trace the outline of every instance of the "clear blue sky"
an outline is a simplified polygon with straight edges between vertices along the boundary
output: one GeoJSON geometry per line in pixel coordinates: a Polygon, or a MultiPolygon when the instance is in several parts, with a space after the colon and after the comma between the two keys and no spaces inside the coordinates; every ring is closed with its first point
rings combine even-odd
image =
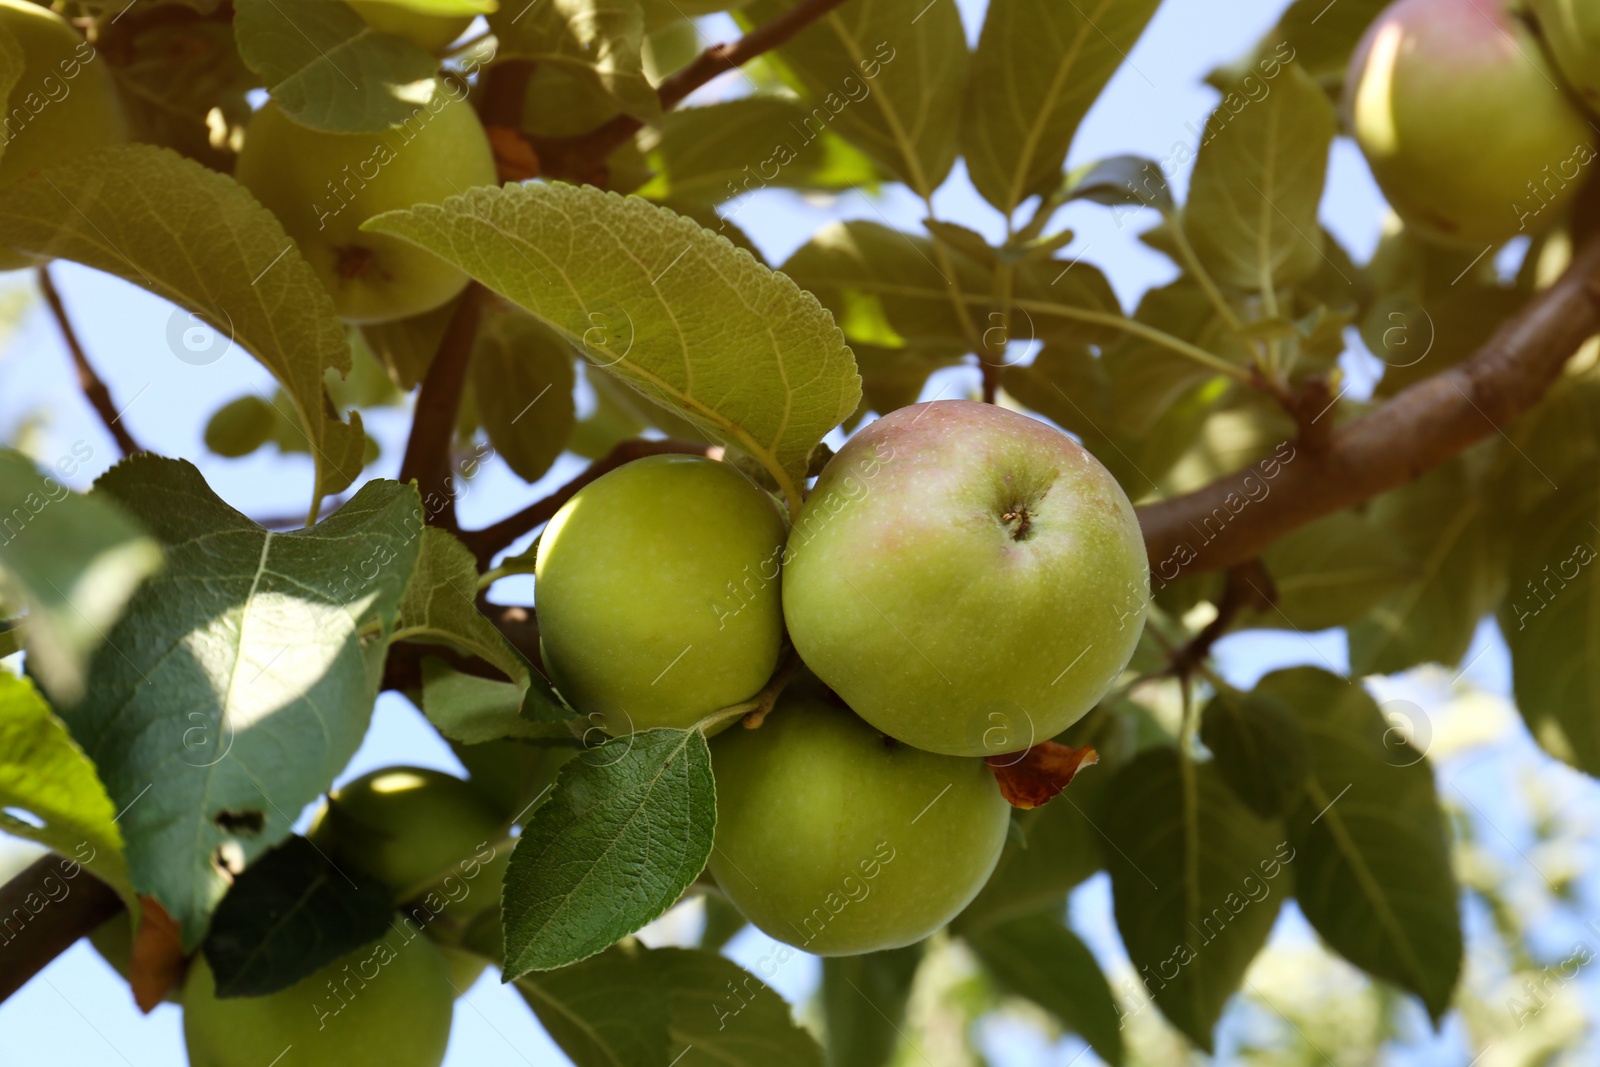
{"type": "MultiPolygon", "coordinates": [[[[200,436],[209,413],[238,394],[270,390],[269,375],[239,350],[204,368],[177,361],[164,343],[171,307],[136,288],[72,265],[57,265],[58,281],[83,337],[137,439],[160,452],[192,459],[227,501],[256,516],[300,514],[310,485],[310,461],[264,452],[237,462],[207,454],[200,436]]],[[[1168,0],[1080,131],[1070,163],[1130,152],[1163,158],[1178,143],[1190,144],[1216,97],[1199,79],[1213,66],[1232,59],[1272,25],[1286,0],[1168,0]]],[[[0,1067],[43,1064],[124,1064],[148,1067],[183,1063],[180,1014],[170,1005],[142,1018],[121,981],[81,942],[0,1008],[0,1067]]],[[[1564,810],[1579,811],[1590,828],[1600,804],[1597,784],[1540,756],[1518,725],[1512,745],[1439,764],[1442,791],[1467,798],[1489,823],[1479,828],[1523,899],[1535,899],[1544,876],[1525,851],[1533,815],[1514,800],[1516,776],[1531,769],[1549,782],[1564,810]]],[[[0,359],[0,439],[10,439],[21,422],[43,412],[38,452],[52,458],[84,439],[96,449],[83,484],[110,464],[115,454],[110,440],[80,400],[52,323],[35,308],[0,359]]],[[[518,998],[487,975],[458,1005],[448,1065],[564,1063],[518,998]]],[[[914,228],[920,214],[910,196],[808,200],[780,192],[762,192],[738,208],[738,223],[779,263],[828,219],[871,219],[914,228]]],[[[1130,309],[1140,292],[1171,277],[1171,265],[1135,241],[1135,226],[1119,230],[1110,211],[1074,204],[1059,220],[1078,234],[1065,254],[1101,265],[1130,309]]],[[[401,762],[460,770],[446,747],[404,699],[388,694],[380,700],[371,731],[344,777],[401,762]]],[[[1355,148],[1341,140],[1335,150],[1323,212],[1325,223],[1359,259],[1371,253],[1384,207],[1355,148]]],[[[1219,650],[1225,674],[1242,685],[1276,666],[1304,663],[1344,668],[1343,636],[1270,632],[1230,637],[1219,650]]],[[[540,487],[526,487],[501,466],[486,470],[463,503],[463,521],[476,526],[514,510],[580,470],[582,462],[567,456],[540,487]]],[[[1002,1025],[984,1034],[984,1051],[1001,1064],[1071,1064],[1084,1047],[1070,1036],[1052,1046],[1002,1025]]],[[[1126,959],[1112,931],[1106,881],[1101,875],[1074,894],[1072,921],[1110,967],[1126,959]]],[[[1458,1024],[1431,1038],[1414,1011],[1391,1063],[1463,1064],[1472,1058],[1458,1024]]],[[[1001,222],[975,195],[959,170],[935,201],[942,216],[998,236],[1001,222]]],[[[1500,694],[1508,690],[1509,667],[1503,646],[1487,627],[1469,656],[1468,679],[1500,694]]],[[[394,476],[408,421],[403,411],[372,412],[367,423],[385,449],[373,475],[394,476]]],[[[1551,959],[1563,955],[1583,932],[1572,913],[1553,908],[1540,918],[1540,937],[1551,959]]],[[[796,1003],[815,987],[816,961],[802,957],[781,970],[772,985],[796,1003]]],[[[1223,1024],[1223,1049],[1262,1024],[1234,1011],[1223,1024]]],[[[765,951],[765,940],[749,929],[729,949],[747,965],[765,951]]],[[[1409,683],[1404,692],[1428,709],[1441,703],[1438,679],[1409,683]]],[[[1291,907],[1274,936],[1291,940],[1313,936],[1291,907]]],[[[983,0],[962,0],[969,31],[975,36],[983,0]]],[[[509,581],[496,587],[496,599],[516,600],[530,591],[509,581]]],[[[707,89],[711,95],[738,91],[733,76],[707,89]]],[[[732,35],[731,22],[711,19],[713,36],[732,35]]],[[[28,285],[21,276],[0,276],[0,287],[28,285]]],[[[1582,888],[1590,902],[1600,898],[1591,876],[1582,888]]],[[[1484,916],[1469,912],[1469,928],[1483,931],[1484,916]]],[[[1592,836],[1583,863],[1595,867],[1592,836]]],[[[0,835],[0,863],[8,846],[0,835]]]]}

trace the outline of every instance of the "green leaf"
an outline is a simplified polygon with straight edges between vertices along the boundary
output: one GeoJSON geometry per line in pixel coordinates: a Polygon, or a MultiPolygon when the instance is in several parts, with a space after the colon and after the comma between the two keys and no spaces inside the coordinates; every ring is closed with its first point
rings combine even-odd
{"type": "Polygon", "coordinates": [[[854,411],[861,395],[853,358],[828,314],[794,284],[702,227],[638,198],[623,198],[587,187],[541,184],[472,190],[445,203],[377,216],[365,228],[401,237],[433,251],[552,326],[597,364],[718,439],[749,454],[771,473],[794,510],[811,453],[824,435],[854,411]]]}
{"type": "Polygon", "coordinates": [[[1241,982],[1252,959],[1267,940],[1291,879],[1277,882],[1292,856],[1281,822],[1259,818],[1236,798],[1210,763],[1192,764],[1186,771],[1175,748],[1150,748],[1117,772],[1108,785],[1099,824],[1111,846],[1106,851],[1118,928],[1134,965],[1141,973],[1147,990],[1168,1019],[1208,1054],[1213,1049],[1213,1030],[1225,1004],[1241,982]]]}
{"type": "Polygon", "coordinates": [[[823,958],[821,996],[825,1022],[827,1060],[830,1067],[882,1067],[892,1062],[898,1047],[915,976],[924,954],[924,943],[919,942],[906,947],[853,956],[823,958]]]}
{"type": "MultiPolygon", "coordinates": [[[[556,720],[557,715],[571,717],[550,697],[550,705],[545,705],[541,696],[533,695],[525,683],[504,682],[456,670],[438,658],[429,656],[422,661],[422,709],[426,717],[447,739],[471,746],[503,739],[572,739],[572,731],[565,725],[566,719],[556,720]]],[[[543,678],[529,668],[528,672],[544,687],[543,678]]]]}
{"type": "Polygon", "coordinates": [[[202,947],[214,977],[218,997],[261,997],[289,987],[335,960],[386,935],[395,914],[389,890],[355,871],[339,869],[308,839],[294,835],[262,857],[238,878],[217,907],[202,947]]]}
{"type": "Polygon", "coordinates": [[[1270,819],[1286,816],[1300,800],[1309,770],[1309,754],[1305,732],[1294,712],[1270,694],[1221,690],[1208,703],[1201,717],[1200,738],[1213,754],[1215,768],[1240,800],[1259,816],[1270,819]]]}
{"type": "MultiPolygon", "coordinates": [[[[1214,370],[1142,337],[1130,335],[1106,352],[1104,363],[1111,385],[1115,426],[1133,435],[1149,434],[1185,393],[1218,376],[1214,370]]],[[[1186,276],[1163,287],[1150,289],[1142,296],[1134,317],[1136,321],[1193,343],[1224,360],[1246,367],[1250,362],[1250,353],[1229,331],[1210,299],[1194,278],[1186,276]]]]}
{"type": "Polygon", "coordinates": [[[510,977],[558,967],[594,955],[664,913],[699,874],[710,853],[715,822],[715,791],[708,748],[700,730],[657,729],[614,740],[585,752],[563,767],[553,796],[529,819],[513,853],[503,896],[506,972],[510,977]]]}
{"type": "Polygon", "coordinates": [[[539,3],[504,3],[487,20],[500,45],[499,58],[525,58],[575,77],[611,98],[622,110],[641,119],[653,120],[661,114],[659,97],[645,76],[640,53],[644,38],[644,16],[639,0],[547,0],[539,3]]]}
{"type": "Polygon", "coordinates": [[[1102,867],[1101,836],[1088,815],[1096,808],[1109,776],[1101,777],[1097,774],[1074,779],[1070,791],[1035,809],[1014,812],[1011,819],[1016,832],[1007,843],[993,873],[981,892],[952,923],[952,930],[965,936],[991,925],[1031,915],[1053,906],[1063,906],[1070,891],[1102,867]]]}
{"type": "Polygon", "coordinates": [[[670,1062],[680,1067],[822,1067],[823,1055],[816,1041],[793,1021],[788,1004],[772,989],[728,959],[712,953],[692,949],[664,948],[651,951],[644,957],[669,1003],[670,1062]]]}
{"type": "Polygon", "coordinates": [[[226,458],[239,458],[253,453],[271,440],[282,417],[270,402],[260,396],[246,395],[230,401],[213,413],[205,428],[204,441],[208,450],[226,458]]]}
{"type": "MultiPolygon", "coordinates": [[[[958,115],[967,80],[968,52],[955,0],[855,0],[824,15],[776,50],[783,70],[819,123],[826,115],[832,128],[925,199],[945,180],[957,155],[958,115]]],[[[739,17],[746,26],[766,22],[793,5],[785,0],[758,0],[745,6],[739,17]]]]}
{"type": "Polygon", "coordinates": [[[1349,627],[1351,671],[1356,675],[1397,672],[1425,662],[1457,664],[1468,648],[1479,621],[1498,606],[1506,588],[1506,557],[1500,528],[1490,520],[1489,506],[1463,458],[1458,457],[1426,473],[1418,480],[1378,498],[1370,506],[1371,521],[1402,549],[1414,576],[1375,608],[1369,617],[1349,627]]]}
{"type": "Polygon", "coordinates": [[[1228,96],[1209,119],[1195,165],[1182,223],[1203,265],[1224,285],[1261,291],[1298,282],[1314,274],[1322,260],[1322,233],[1317,216],[1335,124],[1332,104],[1303,70],[1289,65],[1270,85],[1270,92],[1259,100],[1228,96]],[[1236,109],[1230,100],[1243,100],[1236,109]]]}
{"type": "Polygon", "coordinates": [[[1395,740],[1375,702],[1359,684],[1315,668],[1297,668],[1268,674],[1256,691],[1277,698],[1297,712],[1311,742],[1311,773],[1304,802],[1290,823],[1290,840],[1295,851],[1297,897],[1303,913],[1329,946],[1365,971],[1419,995],[1436,1024],[1448,1008],[1462,962],[1462,934],[1448,840],[1431,770],[1423,753],[1395,740]]]}
{"type": "MultiPolygon", "coordinates": [[[[350,344],[330,297],[274,216],[232,179],[158,147],[132,145],[107,149],[9,186],[0,204],[0,243],[40,257],[69,259],[114,274],[194,313],[188,320],[175,312],[167,331],[175,358],[202,359],[184,346],[185,335],[200,319],[216,330],[218,346],[225,340],[242,345],[272,372],[289,395],[316,456],[316,499],[345,489],[361,471],[365,440],[358,413],[343,423],[327,401],[322,375],[329,366],[344,374],[351,366],[350,344]]],[[[226,350],[220,347],[202,357],[213,362],[226,350]]]]}
{"type": "Polygon", "coordinates": [[[771,187],[826,191],[876,186],[880,176],[871,161],[793,99],[762,95],[672,111],[662,117],[658,138],[646,156],[655,175],[638,193],[654,200],[716,204],[755,190],[771,187]]]}
{"type": "MultiPolygon", "coordinates": [[[[0,448],[0,591],[11,604],[29,610],[22,627],[23,643],[29,653],[29,667],[60,702],[75,700],[82,694],[88,659],[125,608],[136,587],[163,564],[160,547],[117,505],[71,492],[53,476],[42,475],[28,458],[10,448],[0,448]]],[[[88,458],[75,452],[58,463],[59,471],[75,470],[88,458]]]]}
{"type": "Polygon", "coordinates": [[[388,323],[360,325],[359,329],[370,350],[399,388],[408,392],[421,382],[437,351],[449,322],[454,316],[457,301],[451,301],[433,311],[388,323]]]}
{"type": "Polygon", "coordinates": [[[1032,363],[1007,366],[1002,373],[1002,382],[1007,393],[1068,431],[1086,439],[1107,439],[1116,429],[1110,415],[1110,384],[1103,358],[1095,356],[1085,345],[1046,345],[1032,363]]]}
{"type": "Polygon", "coordinates": [[[534,318],[520,313],[488,312],[481,321],[471,360],[471,383],[479,418],[496,452],[518,476],[531,484],[543,476],[563,451],[577,422],[573,398],[575,353],[567,340],[534,318]]]}
{"type": "Polygon", "coordinates": [[[429,15],[442,16],[461,16],[493,13],[499,6],[499,0],[374,0],[377,2],[429,15]]]}
{"type": "Polygon", "coordinates": [[[1596,524],[1600,522],[1600,488],[1592,467],[1577,482],[1567,481],[1531,514],[1516,524],[1511,551],[1512,568],[1509,594],[1499,611],[1499,625],[1511,652],[1516,703],[1534,738],[1550,753],[1592,775],[1600,775],[1600,721],[1594,710],[1600,706],[1600,626],[1595,623],[1596,604],[1600,602],[1600,586],[1595,567],[1596,524]]]}
{"type": "Polygon", "coordinates": [[[1069,173],[1061,198],[1063,203],[1079,200],[1085,200],[1109,206],[1133,206],[1154,208],[1164,215],[1175,214],[1176,205],[1161,166],[1156,161],[1133,155],[1122,155],[1104,159],[1069,173]]]}
{"type": "Polygon", "coordinates": [[[574,964],[557,969],[526,974],[516,980],[516,988],[536,1014],[544,1028],[577,1067],[669,1067],[668,1047],[671,1007],[652,968],[644,961],[651,954],[632,940],[574,964]]]}
{"type": "Polygon", "coordinates": [[[1527,294],[1508,287],[1463,283],[1420,303],[1409,295],[1393,294],[1373,304],[1361,325],[1363,342],[1384,364],[1383,375],[1375,391],[1380,396],[1391,396],[1414,383],[1437,374],[1469,357],[1507,320],[1527,303],[1527,294]]]}
{"type": "MultiPolygon", "coordinates": [[[[782,271],[819,297],[852,340],[898,348],[912,343],[957,344],[969,352],[973,343],[952,301],[952,284],[962,296],[974,332],[994,338],[1003,329],[1001,312],[988,306],[995,285],[991,270],[954,248],[945,251],[951,270],[948,281],[933,241],[870,222],[846,222],[826,225],[783,266],[782,271]]],[[[1049,260],[1016,265],[1010,328],[1004,339],[1013,343],[1043,338],[1108,343],[1120,334],[1104,322],[1084,322],[1081,316],[1120,315],[1120,308],[1103,274],[1089,264],[1049,260]]]]}
{"type": "Polygon", "coordinates": [[[1120,1065],[1124,1058],[1120,1014],[1106,978],[1088,947],[1053,914],[1038,914],[990,927],[966,939],[987,972],[1004,990],[1038,1004],[1068,1029],[1082,1036],[1102,1059],[1113,1065],[1120,1065]]]}
{"type": "Polygon", "coordinates": [[[34,841],[84,866],[117,891],[131,912],[137,914],[139,905],[128,876],[116,811],[93,765],[30,682],[0,669],[0,786],[0,830],[34,841]],[[31,817],[25,820],[12,812],[25,812],[31,817]]]}
{"type": "Polygon", "coordinates": [[[392,639],[444,645],[478,658],[500,671],[511,683],[506,689],[487,689],[498,684],[488,679],[476,679],[482,686],[465,681],[470,676],[436,672],[431,679],[436,695],[431,710],[427,698],[430,676],[424,673],[424,711],[448,738],[470,744],[508,737],[550,737],[555,726],[560,736],[568,736],[560,725],[571,717],[549,685],[477,607],[477,565],[470,551],[448,532],[431,526],[422,529],[420,549],[400,609],[399,623],[392,639]],[[491,702],[483,699],[490,693],[501,695],[491,702]]]}
{"type": "Polygon", "coordinates": [[[167,570],[142,586],[92,662],[85,699],[61,713],[120,807],[132,881],[140,893],[154,895],[180,924],[185,948],[198,946],[212,912],[233,875],[286,836],[301,808],[325,791],[365,735],[382,667],[383,651],[418,551],[421,511],[415,487],[370,481],[339,511],[313,528],[283,534],[266,531],[216,497],[192,464],[145,455],[121,462],[98,481],[93,496],[115,500],[145,524],[166,550],[167,570]]]}
{"type": "Polygon", "coordinates": [[[989,203],[1008,216],[1030,195],[1045,192],[1059,183],[1061,169],[1077,128],[1155,12],[1160,0],[1084,0],[1080,3],[1059,3],[1052,0],[990,0],[973,60],[962,124],[962,145],[972,183],[989,203]]]}
{"type": "Polygon", "coordinates": [[[464,95],[465,86],[458,90],[434,78],[439,61],[410,40],[372,29],[356,11],[344,3],[325,0],[235,0],[235,31],[240,55],[248,67],[264,79],[275,102],[295,121],[312,129],[351,134],[381,132],[430,115],[430,111],[456,103],[447,94],[464,95]]]}
{"type": "Polygon", "coordinates": [[[1348,624],[1361,618],[1414,575],[1413,565],[1398,545],[1391,529],[1379,526],[1353,511],[1342,511],[1297,529],[1271,545],[1262,556],[1276,587],[1276,604],[1249,617],[1250,626],[1315,631],[1348,624]]]}

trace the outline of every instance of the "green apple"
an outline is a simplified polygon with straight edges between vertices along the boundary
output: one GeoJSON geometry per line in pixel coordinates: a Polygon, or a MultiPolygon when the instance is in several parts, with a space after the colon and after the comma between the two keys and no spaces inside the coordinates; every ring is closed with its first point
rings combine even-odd
{"type": "Polygon", "coordinates": [[[613,736],[657,727],[689,728],[712,712],[751,698],[769,679],[779,658],[783,627],[779,585],[784,522],[772,499],[730,465],[697,457],[671,455],[645,458],[626,464],[583,488],[551,520],[538,545],[535,595],[544,661],[562,695],[594,724],[613,736]]]}
{"type": "Polygon", "coordinates": [[[1396,0],[1372,23],[1354,54],[1345,85],[1346,120],[1395,213],[1419,233],[1436,242],[1474,251],[1552,225],[1581,185],[1579,170],[1594,156],[1593,133],[1581,112],[1560,88],[1536,38],[1512,12],[1512,0],[1396,0]]]}
{"type": "Polygon", "coordinates": [[[443,1061],[450,1034],[453,995],[444,958],[432,941],[419,933],[396,932],[348,955],[287,989],[262,997],[218,999],[211,971],[201,955],[193,960],[183,993],[185,1039],[191,1067],[325,1067],[438,1067],[443,1061]]]}
{"type": "Polygon", "coordinates": [[[293,121],[270,101],[253,114],[235,170],[235,178],[276,215],[333,296],[338,313],[349,322],[378,323],[409,317],[440,307],[462,292],[467,276],[435,255],[394,237],[361,232],[360,224],[379,213],[440,201],[475,186],[497,184],[496,166],[487,136],[475,112],[452,83],[436,79],[433,94],[404,125],[380,134],[341,134],[312,130],[293,121]]]}
{"type": "Polygon", "coordinates": [[[473,20],[474,16],[433,15],[384,0],[344,0],[374,29],[406,38],[428,51],[436,52],[460,38],[473,20]]]}
{"type": "MultiPolygon", "coordinates": [[[[61,15],[27,0],[0,0],[0,28],[8,32],[20,49],[24,65],[20,78],[8,93],[0,125],[0,189],[44,168],[77,159],[99,149],[124,142],[127,135],[107,61],[61,15]]],[[[9,249],[0,249],[0,270],[21,269],[35,261],[9,249]]]]}
{"type": "Polygon", "coordinates": [[[989,768],[979,759],[938,755],[893,742],[847,710],[831,703],[800,681],[789,689],[759,730],[729,729],[711,744],[717,791],[717,827],[709,867],[721,889],[754,925],[776,939],[819,955],[849,955],[899,947],[921,940],[953,918],[974,898],[992,873],[1007,835],[1009,809],[989,768]]]}
{"type": "Polygon", "coordinates": [[[1148,584],[1146,553],[1131,503],[1105,468],[1067,435],[1039,421],[989,404],[951,400],[901,408],[860,430],[825,467],[790,535],[783,571],[784,613],[792,640],[803,661],[866,721],[897,740],[933,752],[967,757],[1024,750],[1061,732],[1093,707],[1126,665],[1141,634],[1148,584]]]}
{"type": "Polygon", "coordinates": [[[1561,73],[1578,96],[1591,111],[1600,114],[1600,6],[1589,0],[1531,0],[1531,8],[1537,19],[1543,38],[1561,73]]]}
{"type": "MultiPolygon", "coordinates": [[[[486,868],[496,859],[487,849],[509,852],[501,843],[512,815],[472,784],[439,771],[415,767],[392,767],[369,773],[334,790],[314,820],[307,836],[337,863],[348,863],[390,887],[401,901],[422,894],[449,875],[460,879],[466,864],[486,868]]],[[[498,878],[491,887],[482,873],[465,881],[481,900],[498,899],[498,878]]]]}

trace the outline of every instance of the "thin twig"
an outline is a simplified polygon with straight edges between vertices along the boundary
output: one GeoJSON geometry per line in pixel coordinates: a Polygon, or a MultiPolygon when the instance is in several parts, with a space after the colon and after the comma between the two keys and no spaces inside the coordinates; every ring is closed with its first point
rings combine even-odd
{"type": "Polygon", "coordinates": [[[622,441],[603,457],[595,461],[582,473],[549,495],[508,517],[480,530],[463,532],[460,539],[474,552],[481,568],[487,568],[495,555],[525,534],[549,521],[561,507],[580,490],[604,474],[633,460],[653,455],[676,454],[720,456],[721,448],[705,443],[674,439],[649,440],[636,438],[622,441]]]}
{"type": "Polygon", "coordinates": [[[122,421],[106,385],[91,365],[75,331],[47,266],[40,266],[37,271],[38,285],[63,336],[76,370],[80,387],[86,398],[114,439],[119,449],[124,456],[146,451],[135,440],[122,421]]]}
{"type": "MultiPolygon", "coordinates": [[[[663,111],[671,108],[708,81],[784,44],[802,30],[842,4],[846,0],[802,0],[778,16],[758,26],[736,42],[708,47],[685,67],[664,80],[658,88],[658,97],[663,111]]],[[[645,124],[632,115],[619,115],[596,129],[574,138],[533,138],[545,176],[574,181],[591,180],[603,167],[603,161],[645,124]]]]}
{"type": "Polygon", "coordinates": [[[6,940],[0,944],[0,1002],[4,1001],[70,946],[124,908],[117,892],[76,863],[53,853],[39,859],[0,887],[0,916],[7,917],[6,940]],[[11,920],[17,916],[25,917],[19,929],[11,920]]]}
{"type": "Polygon", "coordinates": [[[415,481],[425,499],[433,499],[436,493],[441,502],[437,509],[427,509],[427,523],[452,531],[458,529],[450,461],[450,445],[454,435],[471,356],[482,314],[485,290],[474,281],[463,292],[420,387],[411,432],[399,475],[401,482],[415,481]]]}
{"type": "Polygon", "coordinates": [[[1228,569],[1226,573],[1224,589],[1216,605],[1217,615],[1182,647],[1169,652],[1171,663],[1169,672],[1187,685],[1192,675],[1202,668],[1215,643],[1229,631],[1240,612],[1247,609],[1264,610],[1271,607],[1276,598],[1276,588],[1270,574],[1258,558],[1228,569]]]}

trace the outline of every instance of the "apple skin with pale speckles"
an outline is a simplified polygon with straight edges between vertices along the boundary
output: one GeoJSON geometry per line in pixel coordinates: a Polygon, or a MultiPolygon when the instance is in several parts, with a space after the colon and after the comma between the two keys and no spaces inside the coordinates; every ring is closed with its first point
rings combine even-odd
{"type": "Polygon", "coordinates": [[[847,955],[901,947],[925,938],[959,913],[989,879],[1005,842],[1010,808],[982,760],[937,755],[891,741],[849,711],[826,700],[813,678],[791,684],[760,730],[732,728],[714,740],[711,747],[718,798],[716,845],[708,865],[722,890],[758,928],[780,941],[819,955],[847,955]]]}
{"type": "Polygon", "coordinates": [[[1124,669],[1140,636],[1148,597],[1148,561],[1132,505],[1109,472],[1067,434],[1032,418],[989,404],[950,400],[902,408],[860,430],[826,466],[791,533],[783,574],[784,614],[792,640],[803,661],[864,720],[901,742],[936,753],[979,757],[1020,751],[1060,733],[1090,710],[1124,669]]]}

